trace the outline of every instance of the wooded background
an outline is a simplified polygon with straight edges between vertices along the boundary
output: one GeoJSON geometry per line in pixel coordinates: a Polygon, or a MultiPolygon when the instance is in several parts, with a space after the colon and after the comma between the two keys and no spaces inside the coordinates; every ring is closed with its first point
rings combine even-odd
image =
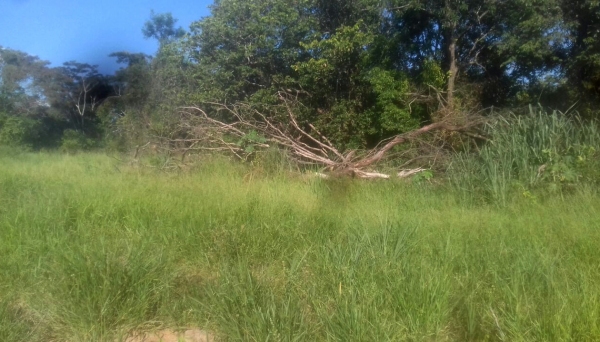
{"type": "MultiPolygon", "coordinates": [[[[306,134],[341,151],[370,150],[384,141],[435,123],[446,122],[463,127],[473,118],[510,111],[519,114],[530,105],[538,105],[578,115],[585,120],[597,119],[600,89],[600,2],[593,0],[570,1],[564,0],[264,0],[216,0],[210,16],[194,22],[187,30],[177,26],[177,20],[170,15],[153,13],[141,31],[145,37],[159,40],[160,47],[154,56],[123,51],[111,54],[123,67],[113,75],[100,75],[95,66],[72,61],[53,69],[48,63],[24,52],[4,48],[0,49],[0,143],[31,148],[93,149],[101,146],[126,152],[151,141],[168,141],[168,149],[216,148],[205,129],[201,140],[187,119],[194,111],[180,112],[185,106],[201,109],[209,119],[228,124],[240,121],[235,112],[254,123],[268,121],[282,127],[289,124],[291,115],[306,134]]],[[[249,130],[235,139],[220,136],[220,148],[233,143],[247,154],[268,143],[269,138],[260,131],[249,130]]],[[[456,145],[448,133],[444,140],[456,145]]]]}

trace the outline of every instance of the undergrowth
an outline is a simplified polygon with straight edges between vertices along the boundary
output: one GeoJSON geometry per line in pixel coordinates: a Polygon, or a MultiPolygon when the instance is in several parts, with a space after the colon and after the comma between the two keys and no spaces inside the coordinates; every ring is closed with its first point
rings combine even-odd
{"type": "Polygon", "coordinates": [[[600,182],[600,127],[597,122],[584,122],[575,115],[555,111],[548,113],[542,108],[530,107],[530,115],[512,115],[495,118],[487,127],[490,141],[483,145],[455,155],[449,169],[449,177],[453,185],[463,197],[469,201],[477,202],[482,200],[501,205],[507,205],[516,195],[533,200],[565,194],[586,187],[596,188],[600,182]]]}

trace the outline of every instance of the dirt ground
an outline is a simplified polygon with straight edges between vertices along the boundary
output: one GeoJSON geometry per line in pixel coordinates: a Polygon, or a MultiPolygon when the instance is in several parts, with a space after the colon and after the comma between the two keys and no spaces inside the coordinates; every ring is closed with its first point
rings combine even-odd
{"type": "Polygon", "coordinates": [[[152,333],[139,334],[126,338],[125,342],[215,342],[214,337],[206,331],[198,329],[191,329],[180,332],[178,332],[168,329],[152,333]]]}

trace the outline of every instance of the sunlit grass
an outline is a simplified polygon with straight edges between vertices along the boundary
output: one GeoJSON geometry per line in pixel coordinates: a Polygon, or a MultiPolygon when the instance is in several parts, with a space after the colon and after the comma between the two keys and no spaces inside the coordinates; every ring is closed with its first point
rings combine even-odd
{"type": "Polygon", "coordinates": [[[168,327],[198,327],[212,331],[225,340],[288,341],[600,341],[600,198],[592,191],[580,191],[561,197],[515,200],[503,208],[484,204],[468,205],[445,189],[392,182],[325,181],[294,175],[271,175],[224,162],[207,161],[189,172],[169,173],[129,165],[103,155],[0,154],[0,341],[116,341],[130,331],[168,327]]]}
{"type": "Polygon", "coordinates": [[[511,202],[514,196],[526,196],[532,198],[543,196],[555,197],[570,192],[575,188],[588,187],[597,188],[600,183],[600,126],[598,122],[583,121],[574,114],[556,111],[548,112],[543,108],[530,107],[530,113],[526,115],[509,115],[495,117],[487,127],[489,141],[484,145],[454,155],[450,167],[449,178],[467,202],[485,201],[499,205],[505,205],[511,202]]]}

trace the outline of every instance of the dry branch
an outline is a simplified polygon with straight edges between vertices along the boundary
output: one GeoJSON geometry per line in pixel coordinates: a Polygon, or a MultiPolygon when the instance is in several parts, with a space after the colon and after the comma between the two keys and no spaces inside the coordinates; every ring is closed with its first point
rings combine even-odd
{"type": "MultiPolygon", "coordinates": [[[[218,119],[209,115],[201,107],[184,107],[179,110],[182,116],[180,129],[188,134],[188,138],[171,139],[172,143],[187,145],[186,150],[228,151],[239,158],[244,159],[245,150],[242,142],[251,143],[253,148],[265,148],[276,146],[286,149],[300,163],[320,165],[335,174],[342,174],[362,178],[389,178],[389,175],[369,170],[379,162],[396,146],[412,141],[425,134],[437,131],[457,132],[481,139],[486,138],[474,128],[484,122],[480,119],[462,119],[467,123],[459,125],[444,121],[432,123],[415,130],[395,136],[382,142],[374,148],[361,154],[356,151],[341,151],[325,136],[310,123],[300,125],[293,110],[298,98],[284,92],[278,92],[282,104],[271,109],[270,115],[248,104],[239,104],[232,106],[214,103],[205,104],[217,108],[217,113],[225,113],[228,117],[218,119]],[[265,137],[262,141],[255,140],[256,136],[265,137]]],[[[414,169],[404,173],[399,173],[398,177],[405,177],[423,171],[423,169],[414,169]]]]}

